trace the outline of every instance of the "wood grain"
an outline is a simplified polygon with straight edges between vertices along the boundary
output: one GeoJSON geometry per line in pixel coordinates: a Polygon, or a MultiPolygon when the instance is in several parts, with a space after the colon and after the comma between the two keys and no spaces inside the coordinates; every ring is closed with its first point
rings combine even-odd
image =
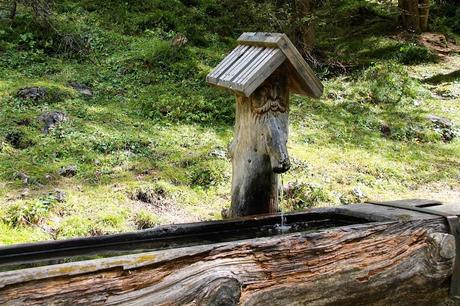
{"type": "Polygon", "coordinates": [[[440,239],[438,235],[446,235],[447,230],[442,219],[438,219],[376,223],[335,228],[312,233],[297,233],[280,236],[224,243],[224,244],[185,248],[171,251],[171,257],[137,268],[117,267],[76,275],[63,275],[40,280],[19,282],[7,285],[0,290],[0,305],[47,305],[51,304],[74,305],[180,305],[184,304],[193,305],[448,305],[447,292],[448,281],[452,267],[452,246],[440,239]]]}
{"type": "Polygon", "coordinates": [[[296,93],[313,97],[318,98],[322,95],[323,87],[320,81],[315,74],[289,39],[285,34],[275,33],[248,32],[242,34],[238,40],[239,45],[207,76],[207,82],[212,85],[231,90],[246,97],[250,97],[267,78],[282,65],[289,65],[292,69],[285,69],[291,90],[296,93]]]}

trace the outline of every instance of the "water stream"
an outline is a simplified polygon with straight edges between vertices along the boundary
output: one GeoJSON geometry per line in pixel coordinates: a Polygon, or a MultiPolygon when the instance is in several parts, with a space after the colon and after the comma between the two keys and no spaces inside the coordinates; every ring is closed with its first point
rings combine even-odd
{"type": "Polygon", "coordinates": [[[284,197],[284,189],[283,174],[280,174],[281,187],[279,200],[279,204],[281,220],[280,225],[278,228],[279,232],[284,233],[288,231],[292,227],[284,224],[286,220],[284,214],[284,208],[282,204],[284,197]]]}

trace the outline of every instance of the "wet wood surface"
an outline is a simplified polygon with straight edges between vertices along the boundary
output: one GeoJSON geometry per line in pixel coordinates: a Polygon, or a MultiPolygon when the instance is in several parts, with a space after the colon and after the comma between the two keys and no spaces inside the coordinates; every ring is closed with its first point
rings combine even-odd
{"type": "MultiPolygon", "coordinates": [[[[444,219],[411,212],[404,218],[399,214],[400,221],[380,222],[351,225],[311,232],[302,232],[277,236],[189,247],[118,257],[13,271],[0,274],[0,305],[47,305],[51,304],[82,305],[94,304],[105,305],[336,305],[455,305],[447,297],[447,293],[454,254],[452,236],[448,234],[444,219]]],[[[356,214],[367,213],[362,210],[356,214]]]]}

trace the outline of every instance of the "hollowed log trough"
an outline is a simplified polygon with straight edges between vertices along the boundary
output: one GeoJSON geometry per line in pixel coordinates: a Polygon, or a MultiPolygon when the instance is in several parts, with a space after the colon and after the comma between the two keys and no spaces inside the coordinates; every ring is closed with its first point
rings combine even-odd
{"type": "MultiPolygon", "coordinates": [[[[99,237],[20,245],[0,248],[0,305],[202,305],[456,305],[448,296],[455,256],[455,240],[444,217],[421,212],[370,204],[357,204],[341,207],[317,209],[284,215],[291,231],[283,232],[279,225],[281,217],[277,214],[223,221],[163,226],[139,232],[99,237]]],[[[407,201],[409,205],[421,205],[422,201],[407,201]]]]}

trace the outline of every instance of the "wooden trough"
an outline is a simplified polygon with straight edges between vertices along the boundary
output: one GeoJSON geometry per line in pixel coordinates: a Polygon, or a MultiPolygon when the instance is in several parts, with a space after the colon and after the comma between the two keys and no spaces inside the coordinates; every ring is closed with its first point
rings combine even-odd
{"type": "Polygon", "coordinates": [[[290,229],[279,228],[280,216],[276,214],[222,221],[163,226],[139,232],[90,238],[12,246],[0,248],[0,305],[250,305],[459,305],[448,296],[459,296],[455,275],[459,276],[459,266],[454,267],[456,241],[453,233],[458,231],[459,208],[431,201],[409,200],[388,203],[360,204],[331,208],[325,208],[286,214],[286,224],[290,229]]]}

